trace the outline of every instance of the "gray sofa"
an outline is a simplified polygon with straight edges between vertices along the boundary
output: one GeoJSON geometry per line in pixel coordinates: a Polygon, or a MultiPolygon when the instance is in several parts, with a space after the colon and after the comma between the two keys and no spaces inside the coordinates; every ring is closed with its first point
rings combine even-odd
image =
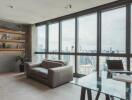
{"type": "Polygon", "coordinates": [[[45,60],[41,63],[36,63],[26,62],[25,65],[25,69],[27,77],[29,77],[37,80],[44,83],[45,84],[46,84],[51,87],[54,88],[58,86],[68,82],[72,80],[73,78],[72,66],[68,66],[67,64],[62,61],[57,61],[45,60]]]}

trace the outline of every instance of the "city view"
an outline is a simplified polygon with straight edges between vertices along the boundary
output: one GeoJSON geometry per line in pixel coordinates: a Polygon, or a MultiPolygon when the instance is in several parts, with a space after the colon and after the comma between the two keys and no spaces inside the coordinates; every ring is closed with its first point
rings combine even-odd
{"type": "MultiPolygon", "coordinates": [[[[96,71],[96,56],[78,56],[78,73],[80,74],[84,74],[86,75],[94,71],[96,71]]],[[[100,57],[100,68],[98,69],[103,70],[107,70],[107,67],[106,60],[122,60],[124,67],[125,71],[126,69],[126,58],[120,57],[100,57]]],[[[75,72],[75,56],[73,55],[63,55],[61,56],[61,60],[62,60],[66,62],[70,65],[73,66],[73,72],[75,72]]],[[[49,54],[48,57],[48,59],[53,60],[58,60],[58,55],[54,54],[53,56],[53,54],[49,54]]],[[[109,51],[105,50],[103,51],[106,53],[117,53],[120,51],[118,50],[113,51],[111,47],[109,51]]],[[[38,54],[38,58],[40,61],[45,59],[45,55],[44,54],[40,54],[39,56],[38,54]]],[[[96,53],[96,50],[89,50],[90,51],[87,53],[96,53]]],[[[66,48],[68,51],[65,52],[69,52],[71,51],[66,48]]],[[[41,49],[42,50],[41,52],[45,51],[43,50],[45,49],[41,49]]],[[[86,52],[87,50],[82,50],[86,52]]],[[[72,48],[71,50],[73,50],[72,48]]]]}

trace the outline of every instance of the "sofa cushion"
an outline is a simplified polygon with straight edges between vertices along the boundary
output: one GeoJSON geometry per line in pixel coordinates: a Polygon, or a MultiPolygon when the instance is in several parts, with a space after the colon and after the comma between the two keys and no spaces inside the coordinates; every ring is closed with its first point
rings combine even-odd
{"type": "Polygon", "coordinates": [[[59,67],[64,65],[64,64],[57,62],[46,60],[48,61],[43,61],[41,65],[43,67],[48,69],[51,68],[59,67]]]}
{"type": "Polygon", "coordinates": [[[36,67],[31,69],[31,73],[37,75],[39,77],[48,78],[48,69],[47,69],[40,67],[36,67]]]}
{"type": "Polygon", "coordinates": [[[49,61],[61,63],[64,65],[68,65],[66,64],[68,63],[61,60],[46,60],[49,61]]]}

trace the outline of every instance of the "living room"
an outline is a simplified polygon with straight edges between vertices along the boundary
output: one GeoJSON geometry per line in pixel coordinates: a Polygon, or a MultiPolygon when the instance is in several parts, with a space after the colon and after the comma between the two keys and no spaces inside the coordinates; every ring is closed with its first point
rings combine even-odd
{"type": "Polygon", "coordinates": [[[132,25],[132,0],[54,0],[21,0],[5,0],[0,2],[0,53],[0,100],[25,100],[23,99],[32,100],[87,100],[132,100],[132,31],[131,33],[132,25]]]}

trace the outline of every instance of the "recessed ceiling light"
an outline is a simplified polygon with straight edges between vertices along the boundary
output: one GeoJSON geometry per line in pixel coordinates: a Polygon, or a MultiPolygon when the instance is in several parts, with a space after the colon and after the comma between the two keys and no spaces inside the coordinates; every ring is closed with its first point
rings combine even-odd
{"type": "Polygon", "coordinates": [[[8,7],[12,9],[13,8],[15,7],[12,5],[8,5],[8,7]]]}
{"type": "Polygon", "coordinates": [[[69,4],[65,6],[65,9],[71,9],[73,7],[71,6],[73,5],[69,4]]]}

